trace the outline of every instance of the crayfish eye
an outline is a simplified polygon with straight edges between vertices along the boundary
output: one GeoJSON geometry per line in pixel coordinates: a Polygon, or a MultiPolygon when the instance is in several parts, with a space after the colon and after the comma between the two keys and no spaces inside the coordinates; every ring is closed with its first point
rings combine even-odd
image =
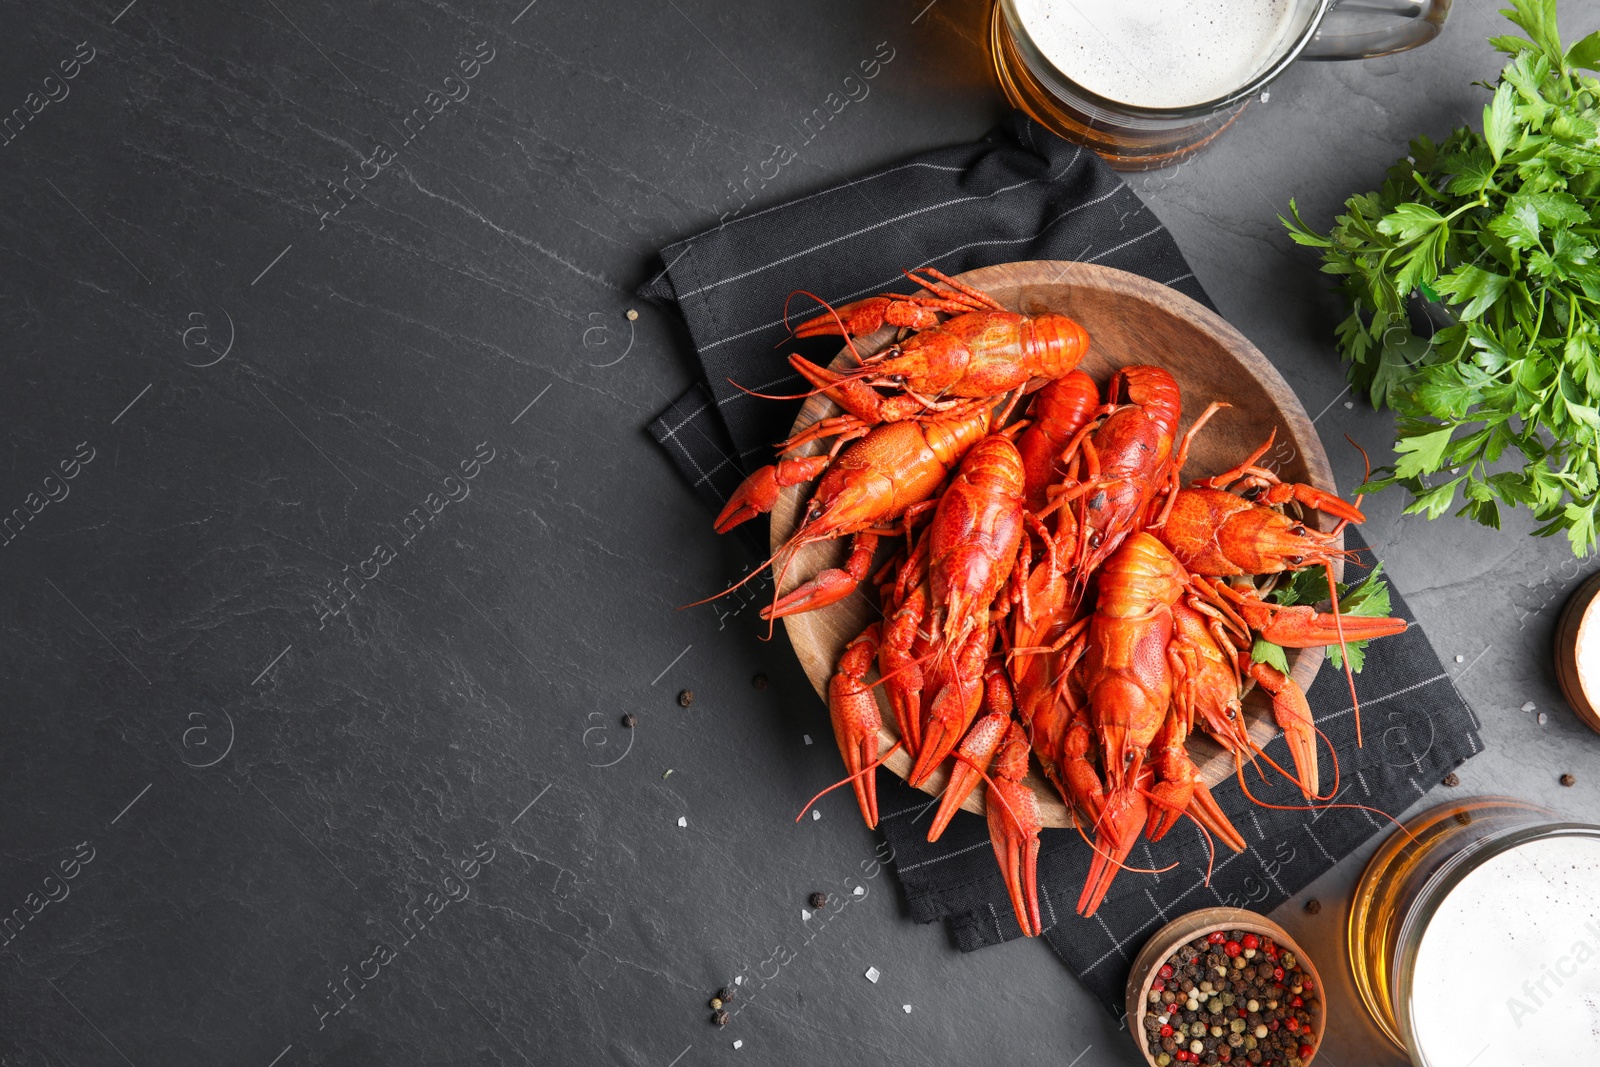
{"type": "Polygon", "coordinates": [[[1301,524],[1297,523],[1291,527],[1289,532],[1296,536],[1300,536],[1306,534],[1306,528],[1301,524]]]}
{"type": "Polygon", "coordinates": [[[1134,753],[1132,751],[1125,753],[1124,761],[1125,765],[1131,765],[1135,757],[1134,753]]]}
{"type": "Polygon", "coordinates": [[[1302,556],[1292,556],[1287,558],[1287,562],[1294,566],[1299,566],[1303,563],[1304,557],[1302,556]]]}
{"type": "Polygon", "coordinates": [[[1104,537],[1100,531],[1094,531],[1090,536],[1088,540],[1090,547],[1096,549],[1101,546],[1104,537]]]}

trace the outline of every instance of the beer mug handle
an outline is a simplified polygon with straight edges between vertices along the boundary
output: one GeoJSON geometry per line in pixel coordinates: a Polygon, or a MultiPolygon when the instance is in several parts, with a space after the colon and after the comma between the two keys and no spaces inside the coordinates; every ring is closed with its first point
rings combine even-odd
{"type": "Polygon", "coordinates": [[[1301,58],[1327,60],[1370,58],[1407,50],[1431,41],[1441,30],[1451,7],[1451,0],[1333,0],[1315,34],[1301,54],[1301,58]]]}

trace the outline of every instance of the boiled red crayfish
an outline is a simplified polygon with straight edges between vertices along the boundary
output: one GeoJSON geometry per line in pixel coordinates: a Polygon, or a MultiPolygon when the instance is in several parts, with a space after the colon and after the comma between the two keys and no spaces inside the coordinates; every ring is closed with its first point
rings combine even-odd
{"type": "Polygon", "coordinates": [[[1076,320],[1054,313],[1027,315],[1009,311],[985,293],[929,268],[925,278],[907,273],[924,291],[911,296],[885,295],[853,303],[805,322],[795,331],[798,337],[838,334],[851,338],[867,335],[886,325],[905,327],[916,331],[871,356],[858,358],[858,369],[837,373],[793,354],[788,361],[799,373],[852,416],[868,424],[914,417],[955,403],[957,398],[996,398],[1024,386],[1031,379],[1058,379],[1075,369],[1088,349],[1089,337],[1076,320]],[[895,389],[887,398],[874,387],[895,389]]]}
{"type": "Polygon", "coordinates": [[[1347,559],[1337,540],[1343,523],[1363,521],[1359,507],[1313,487],[1283,481],[1260,463],[1274,439],[1229,470],[1186,486],[1179,480],[1192,440],[1223,404],[1211,404],[1181,432],[1182,401],[1173,375],[1158,366],[1122,366],[1102,390],[1077,366],[1089,344],[1084,330],[1066,316],[1010,312],[986,293],[930,269],[912,276],[921,291],[862,300],[808,320],[796,335],[861,337],[889,326],[900,331],[889,345],[835,372],[791,356],[795,369],[844,410],[781,443],[779,461],[747,477],[716,521],[720,532],[773,508],[782,489],[817,482],[786,551],[829,538],[854,537],[842,563],[813,576],[762,612],[770,619],[832,605],[864,585],[877,591],[883,616],[847,645],[827,689],[834,730],[859,807],[870,826],[879,818],[873,769],[898,746],[911,754],[913,785],[950,773],[928,836],[934,840],[983,782],[990,835],[1021,930],[1041,932],[1036,865],[1043,817],[1026,773],[1034,755],[1095,849],[1077,911],[1092,916],[1140,837],[1159,841],[1185,816],[1235,851],[1248,847],[1200,776],[1186,743],[1196,729],[1213,737],[1242,764],[1266,756],[1245,726],[1243,697],[1253,685],[1266,690],[1292,753],[1295,779],[1309,800],[1320,797],[1314,725],[1304,695],[1289,677],[1250,655],[1257,636],[1292,648],[1396,634],[1406,623],[1277,605],[1261,594],[1277,574],[1347,559]],[[875,688],[883,686],[898,738],[886,752],[875,688]],[[1333,516],[1341,526],[1323,533],[1304,518],[1313,510],[1333,516]],[[799,451],[831,438],[826,455],[800,456],[799,451]],[[1040,382],[1017,422],[1024,389],[1040,382]]]}

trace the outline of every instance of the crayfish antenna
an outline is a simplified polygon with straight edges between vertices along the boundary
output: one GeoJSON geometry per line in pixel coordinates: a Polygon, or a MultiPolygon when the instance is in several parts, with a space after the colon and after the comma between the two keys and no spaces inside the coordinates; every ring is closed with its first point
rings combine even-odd
{"type": "Polygon", "coordinates": [[[708,603],[735,591],[765,571],[788,546],[781,548],[760,565],[752,569],[747,576],[725,589],[706,598],[680,606],[677,610],[683,610],[708,603]]]}
{"type": "MultiPolygon", "coordinates": [[[[1263,785],[1273,784],[1260,769],[1260,762],[1265,761],[1268,765],[1301,790],[1308,801],[1326,801],[1338,794],[1339,772],[1337,755],[1326,735],[1313,723],[1312,728],[1316,733],[1328,746],[1334,761],[1334,784],[1331,791],[1325,794],[1316,794],[1306,788],[1306,783],[1295,773],[1277,763],[1261,746],[1252,743],[1250,761],[1263,785]]],[[[1235,753],[1236,763],[1242,767],[1243,758],[1235,753]]]]}
{"type": "Polygon", "coordinates": [[[1158,874],[1165,873],[1174,869],[1179,865],[1179,861],[1175,861],[1167,867],[1156,869],[1134,867],[1118,861],[1109,854],[1101,850],[1084,831],[1078,819],[1074,816],[1072,825],[1083,840],[1097,856],[1121,870],[1133,873],[1158,874]]]}
{"type": "Polygon", "coordinates": [[[788,569],[798,553],[798,549],[814,542],[808,539],[801,542],[795,546],[796,550],[784,561],[784,565],[774,579],[774,593],[772,605],[768,610],[768,619],[769,627],[765,640],[770,641],[774,636],[776,621],[779,616],[775,613],[782,598],[782,585],[788,569]]]}
{"type": "MultiPolygon", "coordinates": [[[[783,317],[783,326],[793,334],[794,330],[788,323],[789,305],[795,295],[804,295],[816,301],[834,320],[846,345],[859,364],[865,361],[856,348],[852,339],[837,311],[830,303],[814,293],[807,290],[799,289],[790,292],[785,298],[783,317]]],[[[773,347],[781,347],[785,342],[780,342],[773,347]]]]}
{"type": "Polygon", "coordinates": [[[1334,803],[1310,805],[1282,805],[1261,800],[1250,793],[1242,769],[1242,764],[1236,764],[1236,774],[1241,790],[1248,799],[1259,806],[1275,810],[1296,811],[1322,811],[1340,809],[1359,810],[1378,815],[1387,820],[1415,843],[1417,839],[1401,822],[1382,810],[1371,806],[1351,803],[1334,803]]]}
{"type": "Polygon", "coordinates": [[[795,818],[795,823],[799,823],[810,808],[826,794],[844,786],[852,784],[859,778],[873,772],[893,755],[895,751],[902,747],[902,742],[897,740],[878,758],[858,771],[826,787],[807,801],[795,818]]]}
{"type": "Polygon", "coordinates": [[[842,381],[855,381],[868,376],[872,373],[869,369],[856,372],[850,375],[841,376],[839,380],[827,386],[822,386],[806,392],[786,395],[764,393],[743,386],[731,378],[726,379],[734,388],[747,395],[761,399],[782,400],[808,399],[826,392],[830,388],[834,388],[842,381]]]}
{"type": "MultiPolygon", "coordinates": [[[[1214,869],[1215,855],[1215,849],[1212,834],[1201,820],[1196,817],[1186,809],[1181,809],[1178,815],[1190,818],[1202,834],[1208,847],[1208,862],[1204,885],[1209,887],[1210,879],[1214,869]]],[[[1141,789],[1150,803],[1162,804],[1160,800],[1149,791],[1141,789]]],[[[1123,868],[1131,870],[1138,870],[1134,868],[1123,868]]],[[[1235,849],[1236,852],[1244,849],[1235,849]]]]}
{"type": "MultiPolygon", "coordinates": [[[[1349,434],[1344,434],[1346,440],[1363,456],[1364,468],[1363,485],[1370,479],[1372,468],[1369,455],[1365,449],[1351,438],[1349,434]]],[[[1357,494],[1353,501],[1353,506],[1358,508],[1365,494],[1357,494]]]]}
{"type": "Polygon", "coordinates": [[[1356,693],[1348,649],[1343,629],[1337,585],[1333,573],[1331,562],[1324,564],[1331,600],[1331,610],[1338,633],[1342,662],[1350,693],[1356,733],[1357,748],[1363,747],[1359,700],[1356,693]]]}

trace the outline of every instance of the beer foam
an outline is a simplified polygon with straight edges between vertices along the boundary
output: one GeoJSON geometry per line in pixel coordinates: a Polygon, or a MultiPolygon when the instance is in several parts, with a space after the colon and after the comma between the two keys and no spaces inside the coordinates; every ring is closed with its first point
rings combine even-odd
{"type": "Polygon", "coordinates": [[[1218,99],[1248,84],[1290,45],[1291,14],[1298,5],[1289,0],[1013,0],[1014,9],[1028,36],[1055,67],[1080,86],[1108,99],[1140,107],[1167,108],[1190,106],[1218,99]]]}
{"type": "Polygon", "coordinates": [[[1409,1028],[1423,1063],[1443,1065],[1477,1064],[1498,1067],[1543,1067],[1577,1060],[1600,1045],[1600,838],[1564,835],[1531,841],[1492,858],[1463,878],[1440,904],[1421,937],[1412,974],[1409,1028]]]}

